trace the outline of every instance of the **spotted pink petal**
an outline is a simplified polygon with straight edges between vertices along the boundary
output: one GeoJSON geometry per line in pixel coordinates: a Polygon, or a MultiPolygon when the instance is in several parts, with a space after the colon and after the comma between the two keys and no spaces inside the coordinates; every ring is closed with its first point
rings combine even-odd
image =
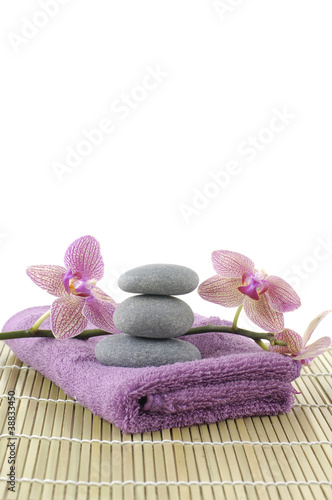
{"type": "Polygon", "coordinates": [[[113,316],[115,309],[114,305],[108,301],[103,300],[99,300],[91,296],[86,301],[83,308],[83,315],[93,324],[97,327],[105,331],[112,333],[120,333],[113,323],[113,316]]]}
{"type": "Polygon", "coordinates": [[[293,359],[298,360],[311,358],[311,359],[321,354],[327,350],[331,344],[331,338],[329,337],[322,337],[304,349],[302,353],[294,357],[293,359]]]}
{"type": "Polygon", "coordinates": [[[94,286],[91,291],[92,294],[96,299],[105,301],[109,302],[115,306],[119,305],[108,295],[102,290],[98,287],[94,286]]]}
{"type": "Polygon", "coordinates": [[[285,329],[281,332],[275,333],[274,337],[279,340],[285,341],[287,344],[287,346],[277,346],[279,345],[271,346],[270,344],[269,349],[270,351],[277,352],[283,354],[297,354],[301,351],[304,345],[302,338],[299,334],[294,331],[290,329],[285,329]]]}
{"type": "Polygon", "coordinates": [[[330,311],[331,310],[326,310],[315,317],[309,324],[303,335],[303,344],[306,345],[310,339],[312,334],[315,329],[319,324],[327,315],[330,311]]]}
{"type": "Polygon", "coordinates": [[[100,244],[93,236],[84,236],[74,241],[67,249],[64,260],[66,266],[73,274],[77,273],[81,273],[84,278],[89,279],[94,279],[98,280],[103,277],[104,269],[104,265],[100,250],[100,244]]]}
{"type": "Polygon", "coordinates": [[[274,333],[282,331],[284,328],[284,323],[283,314],[273,310],[269,305],[265,297],[266,294],[260,296],[258,302],[245,296],[244,303],[244,310],[247,315],[251,321],[265,330],[274,333]]]}
{"type": "Polygon", "coordinates": [[[51,328],[54,335],[57,339],[64,340],[75,336],[81,333],[86,328],[88,321],[83,315],[82,311],[84,303],[84,299],[80,297],[75,297],[71,295],[70,296],[57,299],[54,301],[51,307],[51,328]]]}
{"type": "Polygon", "coordinates": [[[254,263],[250,259],[240,253],[224,250],[219,251],[214,251],[212,254],[212,260],[213,266],[215,270],[221,277],[228,278],[241,278],[245,272],[252,272],[254,269],[254,263]]]}
{"type": "Polygon", "coordinates": [[[66,269],[60,266],[42,265],[38,265],[36,266],[29,266],[26,271],[28,275],[36,285],[45,290],[49,293],[58,297],[67,295],[63,283],[62,279],[66,272],[66,269]]]}
{"type": "Polygon", "coordinates": [[[199,285],[198,291],[199,295],[205,300],[219,304],[225,307],[234,307],[238,306],[242,304],[244,299],[244,295],[239,292],[238,288],[241,284],[241,278],[222,278],[216,274],[199,285]]]}
{"type": "Polygon", "coordinates": [[[300,298],[290,285],[284,280],[276,276],[269,276],[265,279],[268,283],[268,289],[266,293],[266,297],[268,302],[272,309],[278,312],[285,312],[292,311],[300,307],[301,303],[300,298]]]}

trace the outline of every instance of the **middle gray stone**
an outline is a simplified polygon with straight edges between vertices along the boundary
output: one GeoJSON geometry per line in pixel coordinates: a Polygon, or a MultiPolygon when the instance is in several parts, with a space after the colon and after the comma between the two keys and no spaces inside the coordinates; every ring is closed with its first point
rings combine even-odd
{"type": "Polygon", "coordinates": [[[191,327],[194,321],[194,315],[192,309],[183,301],[177,298],[169,296],[143,295],[138,295],[129,298],[118,305],[115,310],[113,317],[114,324],[121,332],[136,336],[154,338],[171,338],[180,336],[187,332],[191,327]]]}

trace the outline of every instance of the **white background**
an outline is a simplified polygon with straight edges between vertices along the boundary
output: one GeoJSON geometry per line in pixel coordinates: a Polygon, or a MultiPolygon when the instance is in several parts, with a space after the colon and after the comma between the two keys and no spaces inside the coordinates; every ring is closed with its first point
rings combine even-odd
{"type": "MultiPolygon", "coordinates": [[[[0,2],[1,106],[1,195],[0,199],[1,325],[19,309],[51,303],[52,297],[36,287],[25,274],[27,264],[63,264],[63,255],[68,245],[79,236],[90,234],[100,240],[105,264],[105,278],[98,284],[119,302],[128,296],[115,287],[120,272],[141,264],[164,262],[188,265],[197,271],[202,281],[214,274],[210,259],[212,250],[227,249],[244,253],[268,273],[287,277],[302,298],[302,308],[285,316],[285,324],[302,334],[308,322],[318,313],[332,307],[331,281],[332,263],[331,190],[331,118],[332,114],[331,27],[331,1],[287,0],[226,0],[217,6],[212,0],[185,0],[61,1],[16,0],[0,2]],[[55,162],[65,164],[68,148],[77,148],[86,131],[94,130],[105,117],[113,121],[113,130],[75,166],[61,176],[54,167],[55,162]],[[236,176],[233,171],[222,187],[211,186],[211,173],[225,172],[230,161],[237,162],[236,176]],[[145,91],[136,87],[147,81],[149,68],[164,73],[156,88],[145,91]],[[127,94],[139,98],[127,112],[115,108],[127,94]],[[282,130],[270,132],[275,112],[292,115],[287,124],[274,120],[282,130]],[[258,137],[259,150],[244,154],[248,142],[258,137]],[[183,204],[196,211],[185,218],[183,204]]],[[[236,311],[203,301],[195,292],[183,298],[199,313],[231,319],[236,311]]],[[[330,334],[332,321],[329,317],[320,327],[315,337],[330,334]]]]}

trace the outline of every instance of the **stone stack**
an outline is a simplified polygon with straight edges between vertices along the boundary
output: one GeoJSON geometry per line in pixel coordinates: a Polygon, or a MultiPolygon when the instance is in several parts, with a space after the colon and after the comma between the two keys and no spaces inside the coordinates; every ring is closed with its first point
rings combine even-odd
{"type": "Polygon", "coordinates": [[[187,332],[191,327],[194,321],[194,314],[190,307],[183,301],[173,296],[191,293],[198,285],[199,279],[197,274],[192,270],[184,266],[165,264],[151,264],[132,269],[119,277],[118,285],[123,291],[138,294],[130,297],[116,307],[113,318],[115,326],[123,333],[106,337],[99,341],[95,349],[96,358],[103,364],[115,366],[133,367],[154,366],[194,360],[201,358],[199,350],[188,342],[176,338],[187,332]]]}

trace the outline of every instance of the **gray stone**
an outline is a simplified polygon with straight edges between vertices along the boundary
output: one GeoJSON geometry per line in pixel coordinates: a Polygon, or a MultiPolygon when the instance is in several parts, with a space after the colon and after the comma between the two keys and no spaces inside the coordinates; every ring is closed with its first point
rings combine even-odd
{"type": "Polygon", "coordinates": [[[128,271],[119,277],[118,283],[119,287],[124,291],[132,293],[139,293],[159,295],[179,295],[191,292],[198,286],[199,278],[196,272],[185,266],[166,264],[150,264],[137,267],[128,271]]]}
{"type": "Polygon", "coordinates": [[[136,336],[155,338],[170,338],[182,335],[190,329],[194,321],[194,315],[192,309],[183,301],[177,298],[168,296],[146,295],[136,295],[125,300],[116,307],[113,317],[114,324],[121,332],[136,336]]]}
{"type": "Polygon", "coordinates": [[[200,351],[196,347],[190,343],[179,339],[150,339],[132,336],[124,334],[109,335],[105,337],[96,344],[95,350],[95,354],[98,361],[105,365],[128,367],[134,367],[157,366],[201,359],[200,351]]]}

